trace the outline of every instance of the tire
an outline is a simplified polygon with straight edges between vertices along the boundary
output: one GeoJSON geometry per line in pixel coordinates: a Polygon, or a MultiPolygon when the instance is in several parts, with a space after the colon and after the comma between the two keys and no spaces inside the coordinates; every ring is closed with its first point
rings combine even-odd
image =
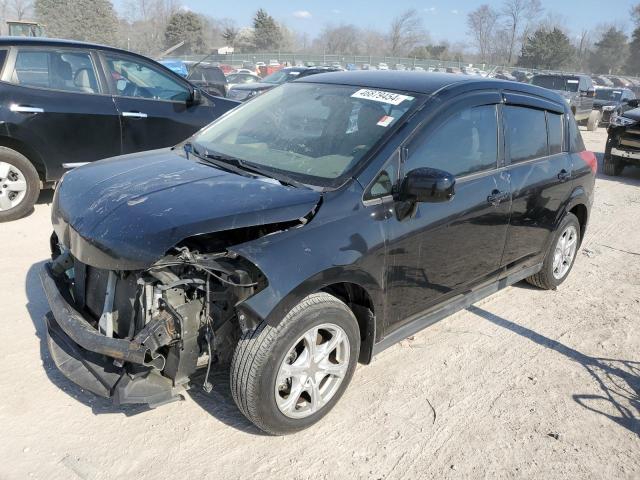
{"type": "Polygon", "coordinates": [[[553,239],[545,256],[542,268],[538,273],[526,279],[528,283],[545,290],[554,290],[566,280],[574,264],[581,241],[580,237],[581,233],[579,221],[575,215],[571,213],[567,213],[560,223],[554,234],[553,239]],[[556,260],[556,253],[562,238],[567,231],[572,231],[575,236],[575,245],[571,254],[570,261],[561,263],[567,268],[556,272],[556,268],[558,264],[553,261],[556,260]]]}
{"type": "MultiPolygon", "coordinates": [[[[352,311],[342,301],[326,293],[315,293],[305,298],[288,313],[279,325],[273,326],[263,322],[254,330],[243,335],[236,348],[231,365],[230,385],[233,398],[240,411],[261,430],[274,435],[281,435],[295,432],[311,426],[327,414],[339,400],[352,378],[359,354],[360,338],[358,323],[352,311]],[[341,347],[330,351],[336,353],[331,366],[341,369],[341,376],[329,375],[322,380],[316,381],[322,375],[320,363],[314,365],[319,368],[307,377],[307,381],[297,382],[298,376],[287,377],[281,370],[301,362],[310,358],[304,332],[314,331],[318,326],[320,335],[311,335],[324,341],[315,347],[328,346],[333,337],[323,338],[329,332],[323,328],[333,328],[342,332],[334,338],[347,339],[348,344],[340,343],[341,347]],[[312,402],[307,400],[313,387],[294,394],[294,386],[308,385],[311,380],[318,385],[316,392],[324,391],[328,396],[326,402],[315,408],[312,402]],[[293,406],[287,415],[282,405],[292,399],[293,406]],[[339,356],[344,361],[336,360],[339,356]]],[[[322,351],[316,349],[317,355],[321,355],[322,351]]]]}
{"type": "Polygon", "coordinates": [[[602,115],[600,111],[596,110],[592,110],[590,114],[589,115],[587,122],[587,130],[590,131],[596,131],[599,125],[602,115]]]}
{"type": "Polygon", "coordinates": [[[619,176],[622,172],[624,168],[624,164],[619,160],[615,157],[609,154],[605,154],[603,161],[603,171],[605,175],[610,176],[619,176]]]}
{"type": "Polygon", "coordinates": [[[40,192],[40,182],[38,174],[32,163],[23,155],[7,147],[0,147],[0,223],[19,219],[31,212],[40,192]]]}

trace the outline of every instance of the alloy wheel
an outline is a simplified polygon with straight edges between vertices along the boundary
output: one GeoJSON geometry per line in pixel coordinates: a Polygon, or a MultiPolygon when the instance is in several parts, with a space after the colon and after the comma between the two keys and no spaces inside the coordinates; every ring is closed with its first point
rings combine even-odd
{"type": "Polygon", "coordinates": [[[553,276],[558,280],[562,279],[568,272],[573,262],[577,249],[578,233],[576,227],[573,225],[569,225],[562,233],[559,237],[555,248],[553,260],[553,276]]]}
{"type": "Polygon", "coordinates": [[[280,366],[276,379],[275,392],[276,403],[281,413],[288,417],[298,419],[307,417],[317,412],[328,403],[338,390],[347,372],[349,365],[350,345],[348,337],[342,328],[334,324],[327,323],[313,327],[306,332],[294,343],[285,356],[280,366]]]}

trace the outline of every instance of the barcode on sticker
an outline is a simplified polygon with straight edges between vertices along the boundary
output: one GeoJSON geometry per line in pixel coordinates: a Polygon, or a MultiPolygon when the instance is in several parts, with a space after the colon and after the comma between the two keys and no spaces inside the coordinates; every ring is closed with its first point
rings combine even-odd
{"type": "Polygon", "coordinates": [[[393,105],[398,105],[406,100],[413,100],[413,97],[405,95],[385,91],[366,89],[360,89],[350,96],[353,98],[356,98],[370,100],[378,102],[385,103],[393,105]]]}

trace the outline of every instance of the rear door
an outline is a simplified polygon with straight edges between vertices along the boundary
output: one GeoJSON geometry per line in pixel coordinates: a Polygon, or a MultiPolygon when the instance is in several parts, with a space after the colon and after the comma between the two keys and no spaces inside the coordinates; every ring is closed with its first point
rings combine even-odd
{"type": "Polygon", "coordinates": [[[87,49],[44,47],[13,47],[3,73],[3,86],[0,90],[0,103],[7,108],[5,119],[8,135],[19,140],[37,152],[42,158],[47,167],[47,180],[58,180],[64,172],[63,164],[86,162],[121,154],[120,131],[120,120],[112,98],[98,69],[96,55],[87,49]]]}
{"type": "Polygon", "coordinates": [[[566,131],[566,119],[562,111],[562,106],[524,95],[505,93],[506,104],[502,107],[506,145],[506,154],[511,181],[512,195],[512,212],[502,264],[511,267],[531,266],[539,262],[544,254],[547,242],[570,195],[572,186],[572,165],[567,146],[566,131]]]}
{"type": "Polygon", "coordinates": [[[510,212],[510,188],[508,175],[499,168],[502,163],[502,135],[499,127],[499,103],[501,98],[497,91],[468,95],[446,105],[436,120],[427,124],[406,147],[406,156],[402,165],[403,174],[417,168],[427,167],[444,170],[456,176],[455,195],[450,201],[443,203],[419,203],[412,214],[404,217],[394,216],[387,223],[388,235],[387,280],[388,290],[387,317],[390,321],[385,334],[398,328],[426,310],[463,292],[470,286],[490,281],[497,276],[504,247],[510,212]]]}
{"type": "Polygon", "coordinates": [[[122,122],[122,137],[123,153],[129,153],[172,146],[187,138],[228,109],[224,100],[215,101],[204,95],[200,104],[190,104],[191,87],[185,80],[150,61],[134,56],[106,51],[102,53],[103,63],[122,122]]]}

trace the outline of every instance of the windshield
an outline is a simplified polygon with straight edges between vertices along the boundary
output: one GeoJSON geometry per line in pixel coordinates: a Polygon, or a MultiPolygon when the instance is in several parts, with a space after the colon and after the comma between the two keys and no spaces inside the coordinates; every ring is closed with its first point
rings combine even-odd
{"type": "Polygon", "coordinates": [[[289,71],[279,70],[265,77],[265,78],[261,81],[265,83],[280,84],[290,81],[294,79],[299,75],[300,71],[289,71]]]}
{"type": "Polygon", "coordinates": [[[553,90],[556,90],[572,92],[578,92],[579,80],[577,77],[548,76],[535,76],[532,80],[532,84],[538,86],[553,90]]]}
{"type": "Polygon", "coordinates": [[[622,90],[608,89],[596,89],[595,97],[600,100],[615,101],[619,101],[622,95],[622,90]]]}
{"type": "Polygon", "coordinates": [[[343,179],[359,162],[405,115],[416,102],[416,98],[400,93],[340,85],[301,83],[286,83],[236,108],[209,126],[193,139],[198,149],[212,155],[217,154],[235,158],[254,166],[283,173],[303,183],[327,187],[341,184],[343,179]]]}

